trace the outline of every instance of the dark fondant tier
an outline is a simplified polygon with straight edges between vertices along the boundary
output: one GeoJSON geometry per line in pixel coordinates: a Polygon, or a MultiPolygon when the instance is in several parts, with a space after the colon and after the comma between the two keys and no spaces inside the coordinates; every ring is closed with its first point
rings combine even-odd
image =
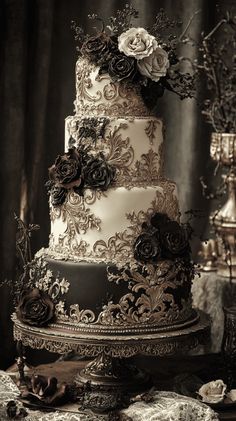
{"type": "Polygon", "coordinates": [[[189,326],[198,320],[197,314],[191,307],[191,276],[185,265],[180,265],[180,262],[162,261],[156,268],[152,265],[146,266],[125,266],[121,269],[111,264],[99,263],[61,261],[46,258],[48,268],[52,271],[54,277],[64,281],[64,292],[57,307],[56,323],[52,324],[58,328],[71,330],[91,334],[105,335],[138,333],[142,334],[154,332],[167,331],[189,326]]]}

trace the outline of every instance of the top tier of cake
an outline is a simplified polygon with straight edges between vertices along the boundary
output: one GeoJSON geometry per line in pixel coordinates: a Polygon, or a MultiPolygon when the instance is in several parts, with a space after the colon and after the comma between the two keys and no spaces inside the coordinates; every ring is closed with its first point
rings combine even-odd
{"type": "Polygon", "coordinates": [[[108,74],[99,75],[99,67],[94,65],[85,58],[79,58],[76,64],[76,99],[74,103],[76,116],[85,116],[127,116],[142,117],[152,115],[151,111],[145,105],[140,92],[141,87],[137,84],[125,83],[121,83],[112,81],[108,74]]]}
{"type": "Polygon", "coordinates": [[[163,175],[163,158],[162,154],[163,138],[163,125],[161,120],[152,114],[144,103],[140,91],[140,85],[136,83],[113,82],[108,73],[99,74],[99,66],[95,66],[85,58],[79,58],[76,64],[76,88],[75,115],[66,117],[65,126],[65,152],[72,146],[80,149],[82,145],[90,148],[93,155],[102,154],[110,164],[116,166],[116,179],[112,186],[149,186],[157,183],[163,175]]]}

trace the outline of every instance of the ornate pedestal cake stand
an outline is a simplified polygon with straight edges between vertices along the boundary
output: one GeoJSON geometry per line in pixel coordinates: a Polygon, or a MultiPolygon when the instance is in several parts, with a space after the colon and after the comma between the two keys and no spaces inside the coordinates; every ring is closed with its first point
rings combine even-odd
{"type": "Polygon", "coordinates": [[[35,328],[21,323],[13,314],[14,330],[14,337],[21,345],[37,349],[46,349],[51,352],[62,354],[72,351],[76,351],[81,355],[95,358],[75,377],[75,382],[81,385],[81,383],[89,385],[89,389],[84,398],[84,405],[98,411],[113,410],[121,404],[125,397],[133,392],[144,390],[151,386],[150,376],[130,363],[130,357],[137,355],[164,356],[188,351],[200,344],[204,344],[210,338],[210,323],[208,317],[202,312],[197,313],[193,320],[174,328],[163,328],[158,331],[140,335],[137,328],[133,335],[123,333],[111,336],[85,332],[81,333],[75,330],[68,331],[50,326],[46,328],[35,328]]]}

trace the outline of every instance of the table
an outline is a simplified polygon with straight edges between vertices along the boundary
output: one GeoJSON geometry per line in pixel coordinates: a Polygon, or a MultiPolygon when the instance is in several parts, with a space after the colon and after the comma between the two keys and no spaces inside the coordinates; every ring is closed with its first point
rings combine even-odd
{"type": "Polygon", "coordinates": [[[228,278],[219,276],[216,272],[201,272],[200,277],[195,277],[192,287],[193,306],[203,311],[211,317],[211,343],[202,349],[202,351],[207,353],[211,352],[216,353],[220,352],[223,335],[224,325],[224,320],[223,305],[232,305],[232,301],[235,300],[236,294],[236,280],[233,280],[231,287],[228,278]]]}
{"type": "MultiPolygon", "coordinates": [[[[205,381],[216,379],[218,375],[220,379],[224,373],[221,358],[219,354],[209,354],[211,355],[187,356],[161,358],[161,365],[159,357],[158,362],[156,357],[135,357],[139,366],[149,371],[153,374],[155,389],[176,391],[176,385],[173,379],[178,375],[185,372],[200,376],[205,381]]],[[[37,366],[34,371],[38,374],[47,375],[56,375],[59,381],[71,382],[78,369],[83,367],[87,361],[81,360],[79,361],[58,361],[53,363],[37,366]]],[[[215,418],[215,420],[228,421],[236,421],[236,408],[229,410],[219,412],[219,418],[215,418]]],[[[102,420],[101,416],[100,418],[94,418],[94,420],[102,420]]],[[[142,418],[137,418],[138,421],[142,418]]]]}

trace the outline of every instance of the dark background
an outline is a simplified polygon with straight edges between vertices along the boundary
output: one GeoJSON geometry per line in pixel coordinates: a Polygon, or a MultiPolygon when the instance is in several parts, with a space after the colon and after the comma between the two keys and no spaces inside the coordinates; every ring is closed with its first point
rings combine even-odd
{"type": "MultiPolygon", "coordinates": [[[[34,236],[33,245],[34,251],[47,245],[50,226],[47,197],[44,185],[47,179],[47,169],[54,161],[56,155],[64,151],[64,120],[66,116],[73,114],[73,103],[75,96],[75,82],[74,69],[77,56],[73,34],[70,28],[70,20],[75,20],[86,28],[88,24],[87,13],[97,13],[104,18],[113,14],[114,10],[125,5],[128,1],[113,0],[0,0],[0,191],[0,279],[15,279],[15,230],[14,213],[21,216],[27,223],[38,223],[42,229],[34,236]]],[[[178,183],[181,211],[200,208],[206,210],[206,218],[199,223],[199,232],[207,232],[209,204],[202,196],[199,178],[202,174],[209,179],[213,168],[209,155],[210,130],[206,125],[195,102],[190,100],[181,102],[171,94],[166,93],[160,101],[159,115],[165,119],[165,157],[166,175],[178,183]]],[[[192,26],[193,35],[197,40],[202,30],[207,32],[215,22],[215,10],[216,2],[211,0],[136,0],[131,3],[141,12],[136,26],[146,26],[150,24],[160,7],[164,7],[170,16],[179,16],[185,25],[195,10],[202,9],[192,26]]],[[[14,359],[14,350],[10,317],[12,310],[12,301],[8,287],[4,286],[0,291],[0,368],[6,368],[14,359]]],[[[218,2],[230,10],[234,1],[218,2]]]]}

